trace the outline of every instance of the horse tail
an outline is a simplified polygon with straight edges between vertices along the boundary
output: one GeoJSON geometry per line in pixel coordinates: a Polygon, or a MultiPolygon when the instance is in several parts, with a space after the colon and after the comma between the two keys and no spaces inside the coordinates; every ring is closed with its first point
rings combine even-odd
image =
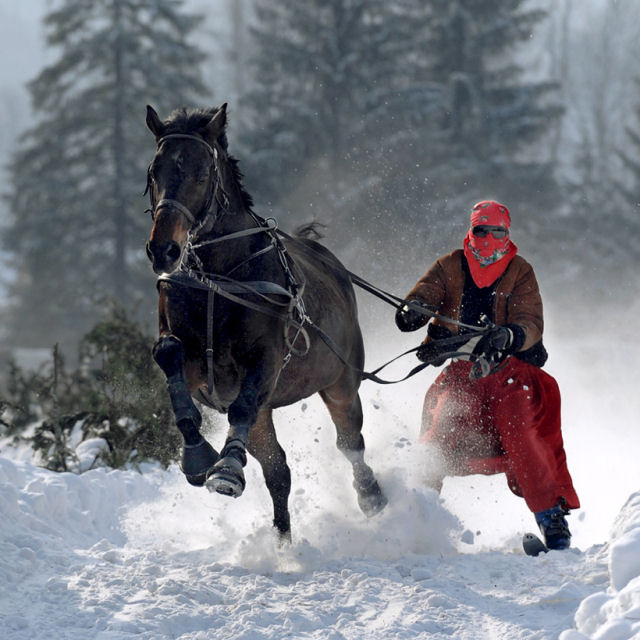
{"type": "Polygon", "coordinates": [[[324,235],[321,230],[326,228],[327,225],[315,221],[301,225],[294,230],[293,234],[296,238],[305,239],[319,240],[324,237],[324,235]]]}

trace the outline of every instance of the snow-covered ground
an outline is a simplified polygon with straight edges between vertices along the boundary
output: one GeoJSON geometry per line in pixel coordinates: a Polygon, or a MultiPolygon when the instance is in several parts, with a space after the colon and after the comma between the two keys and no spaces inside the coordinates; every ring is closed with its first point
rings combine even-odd
{"type": "MultiPolygon", "coordinates": [[[[293,476],[291,503],[294,542],[290,547],[279,548],[271,527],[271,503],[256,462],[249,460],[245,495],[235,501],[188,485],[174,466],[166,472],[150,466],[144,473],[98,469],[79,475],[51,473],[34,465],[24,450],[0,449],[0,638],[8,640],[145,640],[280,640],[284,638],[328,640],[376,639],[537,640],[623,640],[640,637],[640,494],[638,398],[628,374],[639,355],[637,346],[602,355],[597,344],[549,340],[552,357],[546,370],[556,376],[563,391],[564,432],[569,466],[584,507],[570,516],[574,548],[533,558],[522,554],[521,534],[534,530],[534,522],[523,501],[510,494],[503,476],[446,479],[441,497],[420,484],[425,454],[415,442],[423,390],[437,372],[428,370],[417,379],[391,388],[363,384],[367,456],[391,501],[383,513],[367,520],[357,508],[348,464],[336,451],[332,426],[320,401],[313,398],[276,413],[280,440],[287,453],[293,476]]],[[[208,436],[217,447],[223,439],[222,424],[217,419],[208,436]]],[[[389,355],[398,352],[401,339],[388,340],[389,355]]],[[[385,348],[370,364],[384,361],[385,348]]]]}

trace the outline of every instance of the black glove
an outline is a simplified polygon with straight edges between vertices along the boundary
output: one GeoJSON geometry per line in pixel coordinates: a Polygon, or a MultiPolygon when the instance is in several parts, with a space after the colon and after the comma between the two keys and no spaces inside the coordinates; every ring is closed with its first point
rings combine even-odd
{"type": "MultiPolygon", "coordinates": [[[[440,366],[446,361],[450,353],[456,350],[458,345],[451,342],[453,335],[449,329],[441,325],[431,323],[428,327],[428,340],[420,346],[416,352],[416,356],[420,361],[429,363],[434,366],[440,366]]],[[[461,343],[465,342],[464,338],[461,338],[461,343]]]]}
{"type": "Polygon", "coordinates": [[[489,360],[496,362],[503,360],[506,356],[516,352],[524,344],[525,336],[524,330],[517,325],[512,324],[505,326],[495,326],[485,335],[478,342],[473,353],[478,356],[483,356],[489,360]]]}
{"type": "Polygon", "coordinates": [[[405,300],[396,313],[395,318],[396,324],[401,331],[405,332],[417,330],[426,324],[433,312],[433,309],[420,300],[412,299],[414,300],[405,300]],[[424,309],[430,312],[429,315],[422,313],[415,307],[424,309]]]}
{"type": "Polygon", "coordinates": [[[440,347],[436,342],[432,340],[421,345],[416,352],[416,356],[420,361],[429,363],[434,366],[440,366],[446,361],[447,357],[446,351],[443,351],[443,347],[440,347]]]}
{"type": "Polygon", "coordinates": [[[472,354],[477,356],[480,354],[476,353],[478,338],[471,337],[467,334],[459,334],[454,336],[448,329],[439,326],[435,327],[438,331],[431,331],[433,324],[429,324],[429,335],[430,339],[418,348],[415,355],[422,361],[437,366],[442,365],[447,359],[452,358],[473,359],[472,354]],[[440,336],[436,338],[434,334],[440,336]]]}

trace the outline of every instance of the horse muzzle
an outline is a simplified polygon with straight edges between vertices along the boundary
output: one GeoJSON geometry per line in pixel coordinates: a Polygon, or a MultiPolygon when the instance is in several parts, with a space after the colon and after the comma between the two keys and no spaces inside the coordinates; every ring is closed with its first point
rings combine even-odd
{"type": "Polygon", "coordinates": [[[153,270],[157,274],[165,273],[173,271],[177,266],[181,257],[182,249],[178,242],[173,241],[158,243],[160,242],[149,241],[146,246],[146,252],[149,259],[151,261],[153,270]]]}

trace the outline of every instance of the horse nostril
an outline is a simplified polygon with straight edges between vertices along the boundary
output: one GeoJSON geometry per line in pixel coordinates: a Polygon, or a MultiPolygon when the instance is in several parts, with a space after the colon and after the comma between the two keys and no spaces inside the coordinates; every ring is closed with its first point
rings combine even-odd
{"type": "Polygon", "coordinates": [[[181,252],[181,248],[177,242],[170,242],[165,254],[167,258],[175,262],[180,258],[181,252]]]}
{"type": "Polygon", "coordinates": [[[153,261],[153,254],[150,248],[150,246],[149,242],[147,242],[145,247],[146,251],[146,253],[150,261],[153,261]]]}

